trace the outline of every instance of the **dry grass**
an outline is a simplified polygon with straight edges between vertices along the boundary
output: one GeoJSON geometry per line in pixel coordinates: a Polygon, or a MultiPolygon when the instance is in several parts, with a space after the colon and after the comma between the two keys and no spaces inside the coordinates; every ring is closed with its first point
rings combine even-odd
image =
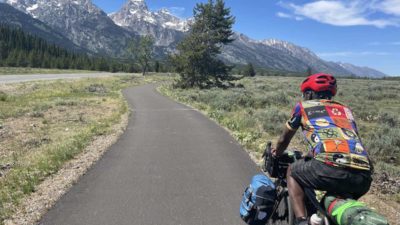
{"type": "Polygon", "coordinates": [[[96,71],[75,70],[69,70],[53,69],[33,68],[23,67],[25,68],[19,67],[0,67],[0,75],[15,75],[34,74],[61,74],[80,73],[95,73],[96,71]]]}
{"type": "MultiPolygon", "coordinates": [[[[237,88],[225,89],[192,89],[188,90],[174,89],[170,86],[162,86],[161,91],[167,95],[201,110],[230,130],[239,141],[250,151],[259,155],[263,150],[265,141],[269,139],[277,139],[296,102],[302,100],[298,85],[303,78],[271,77],[258,77],[244,79],[238,82],[237,88]]],[[[392,175],[400,175],[400,170],[395,169],[400,162],[400,81],[368,80],[354,80],[344,79],[339,81],[339,93],[336,100],[349,106],[353,111],[358,123],[360,134],[373,159],[378,162],[378,169],[384,169],[392,175]]],[[[305,149],[302,137],[299,132],[291,147],[305,149]]]]}
{"type": "Polygon", "coordinates": [[[0,217],[0,224],[11,215],[24,197],[35,191],[37,186],[49,176],[57,172],[67,162],[83,151],[96,137],[109,134],[113,125],[119,123],[121,116],[127,112],[128,107],[121,93],[122,88],[163,80],[168,78],[154,76],[149,77],[122,77],[87,79],[59,81],[35,82],[7,85],[0,85],[0,217]]]}
{"type": "MultiPolygon", "coordinates": [[[[289,119],[292,108],[301,98],[299,85],[303,78],[280,77],[257,77],[253,78],[247,78],[237,82],[237,87],[229,89],[173,89],[171,85],[165,85],[159,89],[164,94],[200,110],[223,126],[230,130],[232,134],[245,148],[256,162],[259,161],[267,140],[271,140],[275,142],[282,130],[285,122],[289,119]]],[[[354,112],[358,125],[361,137],[375,163],[378,178],[380,173],[386,173],[395,180],[400,180],[400,81],[370,80],[361,80],[341,79],[339,83],[339,92],[336,100],[349,106],[354,112]]],[[[396,211],[399,207],[396,201],[400,202],[399,192],[400,184],[393,187],[375,185],[374,189],[388,193],[384,199],[391,199],[396,211]]],[[[301,149],[307,149],[300,131],[296,136],[292,142],[290,148],[301,149]]],[[[383,212],[390,218],[391,209],[383,212]]]]}

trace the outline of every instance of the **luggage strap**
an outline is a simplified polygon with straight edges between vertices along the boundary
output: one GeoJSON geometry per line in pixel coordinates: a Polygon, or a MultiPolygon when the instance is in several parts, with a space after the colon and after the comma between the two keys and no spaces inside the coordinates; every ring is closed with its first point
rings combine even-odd
{"type": "Polygon", "coordinates": [[[341,219],[345,211],[350,208],[355,207],[362,207],[366,205],[362,203],[354,200],[355,201],[350,201],[340,206],[332,212],[332,216],[337,216],[336,219],[336,220],[339,225],[343,225],[341,223],[341,219]]]}

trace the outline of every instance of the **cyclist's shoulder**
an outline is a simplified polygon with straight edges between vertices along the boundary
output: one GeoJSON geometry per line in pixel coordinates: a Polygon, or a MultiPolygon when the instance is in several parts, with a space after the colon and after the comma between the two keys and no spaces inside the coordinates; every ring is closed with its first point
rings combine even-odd
{"type": "Polygon", "coordinates": [[[344,107],[348,108],[348,106],[338,101],[333,100],[321,99],[315,99],[313,100],[307,100],[298,102],[297,104],[301,106],[307,108],[305,107],[323,106],[333,106],[344,107]]]}

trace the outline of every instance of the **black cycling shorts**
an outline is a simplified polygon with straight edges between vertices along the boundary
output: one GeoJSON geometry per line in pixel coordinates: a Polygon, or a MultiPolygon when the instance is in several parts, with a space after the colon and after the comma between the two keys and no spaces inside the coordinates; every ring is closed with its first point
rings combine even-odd
{"type": "Polygon", "coordinates": [[[331,166],[314,159],[303,159],[297,161],[291,165],[291,176],[298,182],[300,186],[317,190],[326,191],[332,194],[340,195],[346,197],[349,195],[355,199],[359,198],[368,192],[372,182],[371,173],[368,171],[349,169],[331,166]]]}

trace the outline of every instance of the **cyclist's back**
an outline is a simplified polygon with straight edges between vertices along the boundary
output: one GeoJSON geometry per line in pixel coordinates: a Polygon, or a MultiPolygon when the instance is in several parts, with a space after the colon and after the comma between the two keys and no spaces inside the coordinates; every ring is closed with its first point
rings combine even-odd
{"type": "Polygon", "coordinates": [[[291,119],[286,123],[287,127],[278,142],[276,149],[273,149],[273,154],[279,157],[288,146],[297,129],[301,127],[306,140],[309,145],[312,157],[310,157],[297,161],[289,167],[287,176],[288,188],[294,211],[296,215],[296,224],[307,224],[304,202],[304,188],[308,188],[325,191],[346,197],[352,197],[357,199],[369,191],[371,183],[371,171],[372,167],[367,153],[359,137],[357,127],[350,109],[346,106],[332,100],[332,97],[336,95],[337,89],[336,79],[332,76],[328,74],[316,74],[309,77],[302,83],[301,88],[303,95],[303,100],[296,105],[293,111],[291,119]]]}
{"type": "Polygon", "coordinates": [[[292,118],[287,123],[288,128],[294,130],[301,127],[305,138],[315,159],[330,165],[345,168],[350,168],[370,171],[370,167],[368,155],[361,142],[353,115],[350,109],[340,103],[331,100],[321,99],[304,101],[297,104],[293,112],[292,118]]]}

